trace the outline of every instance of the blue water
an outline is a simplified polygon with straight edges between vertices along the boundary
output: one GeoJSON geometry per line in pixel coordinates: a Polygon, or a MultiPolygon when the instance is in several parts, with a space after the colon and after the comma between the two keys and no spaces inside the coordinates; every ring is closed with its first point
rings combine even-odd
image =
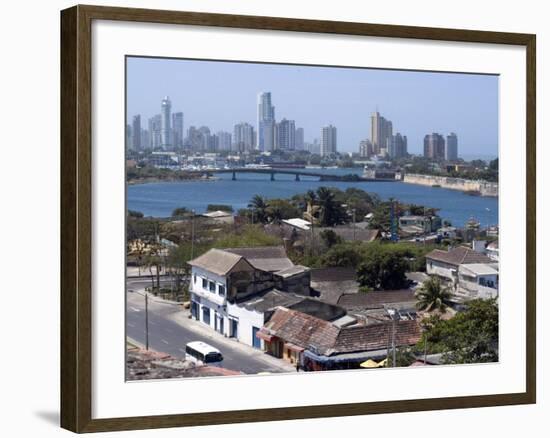
{"type": "MultiPolygon", "coordinates": [[[[198,213],[204,212],[208,204],[231,204],[235,210],[246,207],[249,201],[256,193],[268,198],[289,198],[293,195],[323,186],[335,187],[344,190],[349,187],[354,187],[377,194],[383,199],[395,198],[404,203],[413,203],[438,208],[441,217],[450,221],[455,226],[462,227],[470,217],[474,217],[484,226],[498,224],[498,198],[471,196],[459,191],[395,182],[320,182],[313,178],[301,177],[301,181],[296,182],[293,175],[275,175],[276,181],[270,181],[270,176],[262,174],[237,174],[237,181],[231,181],[232,174],[217,174],[219,180],[209,181],[165,182],[132,185],[128,186],[128,209],[140,211],[147,216],[168,217],[175,208],[182,207],[193,209],[198,213]]],[[[340,174],[361,173],[362,169],[324,169],[323,172],[340,174]]]]}

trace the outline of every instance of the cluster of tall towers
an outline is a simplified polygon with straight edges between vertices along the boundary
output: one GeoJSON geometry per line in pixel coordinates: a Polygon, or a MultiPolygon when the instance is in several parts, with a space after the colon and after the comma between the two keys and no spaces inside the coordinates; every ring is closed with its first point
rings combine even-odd
{"type": "Polygon", "coordinates": [[[368,158],[375,156],[381,157],[400,158],[407,155],[407,137],[399,133],[393,134],[393,123],[379,114],[378,110],[371,115],[371,138],[360,141],[359,152],[361,157],[368,158]]]}
{"type": "MultiPolygon", "coordinates": [[[[271,92],[262,92],[258,94],[257,106],[257,149],[264,152],[276,150],[301,150],[307,147],[304,138],[304,129],[300,127],[296,127],[295,121],[284,118],[277,123],[275,115],[275,106],[273,105],[271,92]]],[[[332,125],[321,127],[321,140],[318,152],[322,156],[328,156],[337,153],[337,128],[332,125]]]]}
{"type": "Polygon", "coordinates": [[[436,160],[456,161],[458,158],[458,139],[456,133],[453,132],[446,136],[446,140],[440,133],[435,133],[427,134],[424,138],[424,157],[436,160]]]}

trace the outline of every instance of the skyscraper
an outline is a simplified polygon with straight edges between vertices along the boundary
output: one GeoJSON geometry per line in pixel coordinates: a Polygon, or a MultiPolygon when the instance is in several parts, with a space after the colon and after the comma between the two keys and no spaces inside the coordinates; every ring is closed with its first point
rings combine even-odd
{"type": "Polygon", "coordinates": [[[276,148],[284,150],[295,150],[295,135],[296,131],[295,126],[295,121],[283,118],[276,126],[276,148]]]}
{"type": "Polygon", "coordinates": [[[359,154],[361,158],[370,158],[373,154],[373,146],[371,141],[367,139],[360,141],[359,148],[359,154]]]}
{"type": "Polygon", "coordinates": [[[454,133],[450,133],[447,137],[447,140],[445,148],[445,160],[450,161],[456,161],[458,158],[458,141],[456,133],[452,132],[454,133]]]}
{"type": "Polygon", "coordinates": [[[182,112],[173,113],[172,117],[173,139],[173,143],[174,147],[179,148],[183,147],[184,127],[184,117],[182,112]]]}
{"type": "Polygon", "coordinates": [[[137,151],[141,149],[142,145],[141,144],[141,116],[136,114],[133,118],[132,127],[132,146],[133,150],[137,151]]]}
{"type": "Polygon", "coordinates": [[[158,114],[149,119],[148,123],[150,142],[150,148],[156,149],[161,147],[161,116],[162,115],[158,114]]]}
{"type": "Polygon", "coordinates": [[[382,117],[378,111],[375,111],[371,116],[371,142],[373,146],[373,151],[375,155],[383,154],[388,151],[391,142],[391,138],[393,133],[393,127],[392,122],[382,117]]]}
{"type": "Polygon", "coordinates": [[[273,151],[275,144],[275,109],[272,104],[270,92],[263,92],[258,94],[258,103],[257,138],[258,136],[257,146],[260,151],[273,151]]]}
{"type": "Polygon", "coordinates": [[[217,134],[218,142],[218,149],[222,151],[230,151],[231,149],[232,140],[232,136],[230,132],[223,131],[219,131],[217,134]]]}
{"type": "Polygon", "coordinates": [[[434,133],[430,134],[427,134],[424,139],[424,157],[436,160],[441,160],[445,158],[445,140],[443,136],[438,133],[434,133]]]}
{"type": "Polygon", "coordinates": [[[255,148],[255,134],[253,126],[245,122],[240,123],[235,125],[234,128],[233,139],[233,143],[232,150],[240,153],[247,152],[255,148]]]}
{"type": "Polygon", "coordinates": [[[296,128],[295,137],[295,149],[298,150],[303,150],[304,148],[304,129],[300,127],[296,128]]]}
{"type": "Polygon", "coordinates": [[[170,149],[172,146],[172,140],[171,117],[171,101],[167,95],[161,102],[161,147],[164,149],[170,149]]]}
{"type": "Polygon", "coordinates": [[[407,136],[402,136],[399,132],[391,137],[390,145],[388,151],[388,155],[392,158],[401,158],[407,155],[407,136]]]}
{"type": "Polygon", "coordinates": [[[321,139],[320,156],[328,156],[337,152],[337,129],[334,125],[329,125],[321,128],[321,139]]]}

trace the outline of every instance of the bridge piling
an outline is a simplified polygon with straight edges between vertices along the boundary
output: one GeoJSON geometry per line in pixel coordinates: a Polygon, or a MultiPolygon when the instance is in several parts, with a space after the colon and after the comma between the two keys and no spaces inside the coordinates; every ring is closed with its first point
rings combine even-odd
{"type": "Polygon", "coordinates": [[[295,181],[300,182],[298,181],[302,181],[300,180],[300,176],[297,172],[295,175],[295,181]]]}
{"type": "Polygon", "coordinates": [[[275,173],[272,172],[271,175],[271,181],[275,181],[275,173]]]}
{"type": "Polygon", "coordinates": [[[236,176],[236,172],[233,172],[232,175],[232,180],[235,181],[237,180],[236,176]]]}

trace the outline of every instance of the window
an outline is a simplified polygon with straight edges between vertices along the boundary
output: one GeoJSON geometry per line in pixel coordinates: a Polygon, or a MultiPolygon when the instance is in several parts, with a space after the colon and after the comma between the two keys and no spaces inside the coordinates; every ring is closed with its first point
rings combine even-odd
{"type": "Polygon", "coordinates": [[[209,284],[209,288],[210,292],[215,292],[216,288],[216,284],[212,281],[210,281],[209,284]]]}
{"type": "Polygon", "coordinates": [[[195,273],[193,276],[193,281],[196,285],[197,281],[197,277],[195,273]]]}
{"type": "Polygon", "coordinates": [[[218,294],[221,296],[225,296],[225,286],[221,285],[219,285],[218,288],[218,294]]]}
{"type": "Polygon", "coordinates": [[[208,325],[210,325],[210,308],[203,306],[202,310],[203,314],[203,322],[208,325]]]}
{"type": "Polygon", "coordinates": [[[208,283],[207,279],[203,278],[202,281],[202,285],[203,289],[207,289],[208,285],[208,283]]]}

